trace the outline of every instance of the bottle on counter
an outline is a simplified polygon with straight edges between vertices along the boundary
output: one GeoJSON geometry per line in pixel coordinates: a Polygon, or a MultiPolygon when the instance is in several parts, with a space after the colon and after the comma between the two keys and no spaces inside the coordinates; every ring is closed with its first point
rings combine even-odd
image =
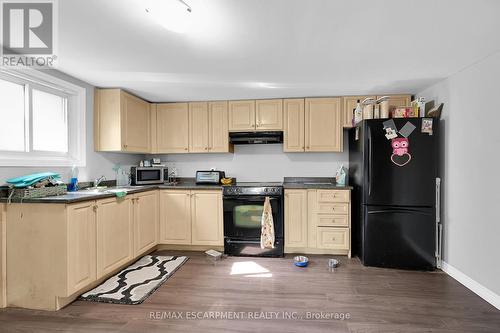
{"type": "Polygon", "coordinates": [[[361,102],[358,98],[356,108],[354,109],[353,126],[355,126],[355,125],[363,120],[363,110],[361,104],[361,102]]]}

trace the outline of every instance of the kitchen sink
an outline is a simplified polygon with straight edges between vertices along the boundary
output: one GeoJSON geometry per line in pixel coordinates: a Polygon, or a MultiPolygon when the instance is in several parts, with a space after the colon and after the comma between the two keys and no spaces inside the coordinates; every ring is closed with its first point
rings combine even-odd
{"type": "Polygon", "coordinates": [[[306,185],[334,185],[334,183],[328,182],[306,182],[302,184],[306,185]]]}

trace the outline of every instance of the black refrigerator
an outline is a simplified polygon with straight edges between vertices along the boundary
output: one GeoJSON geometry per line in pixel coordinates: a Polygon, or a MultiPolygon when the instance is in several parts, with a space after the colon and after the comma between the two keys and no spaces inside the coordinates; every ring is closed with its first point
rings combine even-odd
{"type": "Polygon", "coordinates": [[[395,118],[366,120],[362,121],[349,131],[349,182],[353,187],[352,228],[353,248],[364,265],[369,266],[422,270],[432,270],[440,266],[441,225],[440,220],[440,180],[438,172],[439,151],[439,120],[432,118],[395,118]]]}

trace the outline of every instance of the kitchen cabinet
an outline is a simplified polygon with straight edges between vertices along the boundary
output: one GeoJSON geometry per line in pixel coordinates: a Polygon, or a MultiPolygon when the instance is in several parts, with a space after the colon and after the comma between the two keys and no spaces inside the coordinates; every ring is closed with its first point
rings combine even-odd
{"type": "Polygon", "coordinates": [[[222,201],[222,194],[220,190],[162,190],[160,193],[160,243],[165,244],[194,245],[223,245],[223,224],[222,201]]]}
{"type": "Polygon", "coordinates": [[[107,274],[112,272],[129,261],[133,258],[133,213],[132,200],[126,197],[120,200],[113,198],[98,200],[96,204],[97,216],[97,277],[99,278],[107,274]]]}
{"type": "Polygon", "coordinates": [[[149,103],[120,89],[95,89],[95,95],[94,118],[94,143],[96,151],[110,151],[140,153],[147,153],[151,152],[151,111],[149,103]]]}
{"type": "Polygon", "coordinates": [[[97,264],[96,259],[96,240],[97,232],[95,211],[96,206],[94,201],[77,204],[69,205],[68,210],[68,241],[68,290],[67,294],[72,294],[95,281],[97,278],[96,268],[97,264]]]}
{"type": "Polygon", "coordinates": [[[191,191],[187,190],[162,190],[160,193],[160,243],[169,244],[176,244],[187,245],[191,244],[191,191]]]}
{"type": "Polygon", "coordinates": [[[223,224],[222,195],[221,191],[191,191],[191,207],[192,245],[223,245],[223,224]]]}
{"type": "Polygon", "coordinates": [[[340,98],[305,98],[305,151],[318,152],[343,152],[343,142],[342,119],[340,98]]]}
{"type": "Polygon", "coordinates": [[[367,98],[376,98],[376,96],[370,96],[364,95],[366,96],[348,96],[342,97],[343,111],[343,127],[346,128],[352,128],[353,126],[353,115],[354,115],[353,111],[356,107],[358,99],[361,102],[367,98]]]}
{"type": "Polygon", "coordinates": [[[305,152],[305,120],[304,99],[286,99],[283,101],[284,109],[284,141],[283,148],[285,152],[305,152]]]}
{"type": "Polygon", "coordinates": [[[307,246],[308,215],[307,204],[307,190],[285,190],[285,250],[292,248],[306,248],[307,246]]]}
{"type": "Polygon", "coordinates": [[[350,190],[318,189],[285,189],[285,253],[294,253],[331,254],[339,254],[351,256],[351,223],[350,200],[350,190]]]}
{"type": "Polygon", "coordinates": [[[208,102],[209,118],[208,122],[209,126],[209,137],[208,141],[209,145],[209,152],[214,153],[220,153],[233,152],[234,149],[232,144],[229,144],[228,115],[228,101],[218,101],[214,102],[208,102]]]}
{"type": "Polygon", "coordinates": [[[158,191],[149,191],[145,192],[139,193],[133,195],[132,198],[134,217],[134,256],[136,257],[149,250],[158,244],[159,224],[159,195],[158,191]]]}
{"type": "Polygon", "coordinates": [[[244,100],[242,101],[229,101],[229,113],[228,117],[229,123],[229,131],[237,132],[254,131],[256,123],[255,114],[255,100],[244,100]]]}
{"type": "Polygon", "coordinates": [[[255,126],[257,131],[283,131],[283,99],[270,99],[268,100],[256,100],[255,104],[256,108],[256,119],[255,126]]]}
{"type": "Polygon", "coordinates": [[[6,219],[5,204],[0,203],[0,308],[6,307],[6,219]]]}
{"type": "Polygon", "coordinates": [[[157,140],[156,144],[158,153],[188,153],[189,147],[189,110],[188,103],[162,103],[157,105],[157,126],[156,130],[157,134],[157,140]]]}
{"type": "Polygon", "coordinates": [[[197,102],[195,103],[189,103],[189,152],[208,152],[209,146],[209,117],[208,102],[197,102]]]}
{"type": "Polygon", "coordinates": [[[189,103],[189,153],[210,153],[233,152],[233,147],[229,145],[228,116],[228,109],[227,102],[203,102],[189,103]]]}
{"type": "MultiPolygon", "coordinates": [[[[386,95],[390,97],[389,100],[389,109],[392,110],[398,107],[403,107],[412,105],[411,104],[411,95],[386,95]]],[[[382,94],[381,96],[377,96],[377,99],[383,96],[382,94]]]]}

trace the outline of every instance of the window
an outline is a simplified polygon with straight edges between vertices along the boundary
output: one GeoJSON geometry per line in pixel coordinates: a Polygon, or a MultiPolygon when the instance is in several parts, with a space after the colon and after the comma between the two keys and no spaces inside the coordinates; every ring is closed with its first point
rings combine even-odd
{"type": "Polygon", "coordinates": [[[85,165],[85,89],[38,71],[11,71],[1,70],[0,78],[0,166],[56,166],[85,165]]]}

